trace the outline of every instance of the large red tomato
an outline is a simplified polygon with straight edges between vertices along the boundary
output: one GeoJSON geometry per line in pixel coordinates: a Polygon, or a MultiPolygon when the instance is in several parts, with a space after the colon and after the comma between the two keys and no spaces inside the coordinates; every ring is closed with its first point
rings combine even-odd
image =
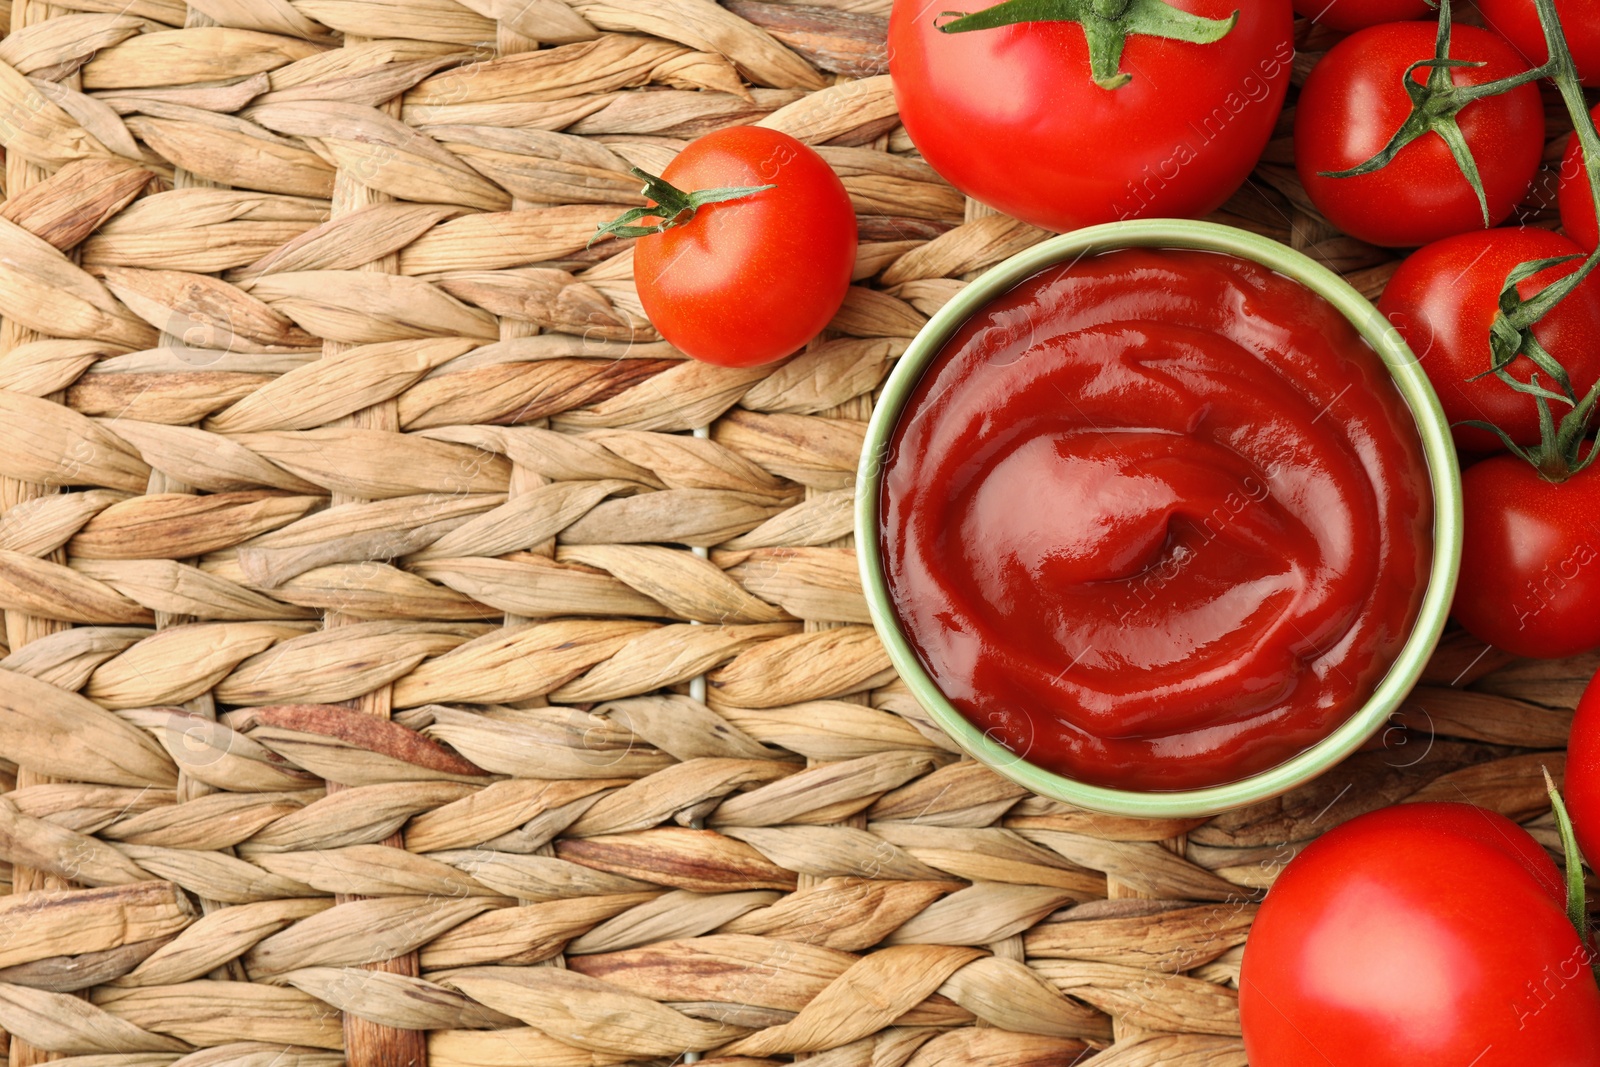
{"type": "MultiPolygon", "coordinates": [[[[894,0],[889,27],[890,66],[901,121],[926,160],[958,189],[996,209],[1043,227],[1060,231],[1121,218],[1201,216],[1217,208],[1240,186],[1260,157],[1283,105],[1293,54],[1290,0],[1171,0],[1171,6],[1209,19],[1227,19],[1237,10],[1238,24],[1217,42],[1198,44],[1136,34],[1128,37],[1117,69],[1132,78],[1118,88],[1103,88],[1092,79],[1084,29],[1075,22],[1043,21],[958,33],[941,32],[950,3],[894,0]]],[[[968,10],[993,8],[993,0],[974,0],[968,10]]]]}
{"type": "MultiPolygon", "coordinates": [[[[1533,0],[1476,0],[1476,5],[1483,16],[1485,25],[1507,39],[1521,54],[1529,67],[1541,65],[1548,57],[1545,39],[1533,0]]],[[[1600,0],[1555,0],[1555,8],[1583,84],[1600,87],[1600,0]]]]}
{"type": "Polygon", "coordinates": [[[1250,1067],[1591,1067],[1600,1062],[1600,996],[1585,947],[1566,916],[1564,887],[1555,865],[1529,834],[1501,815],[1465,804],[1417,804],[1382,809],[1337,827],[1306,848],[1282,873],[1262,904],[1245,948],[1240,979],[1240,1013],[1250,1067]]]}
{"type": "Polygon", "coordinates": [[[1592,866],[1600,863],[1600,680],[1592,679],[1579,702],[1570,733],[1563,788],[1564,798],[1582,851],[1592,866]]]}
{"type": "Polygon", "coordinates": [[[700,207],[689,220],[662,233],[640,237],[634,252],[635,284],[649,320],[669,342],[696,359],[728,366],[752,366],[791,355],[824,328],[839,308],[850,283],[856,252],[857,225],[850,199],[839,177],[815,151],[783,132],[744,125],[720,130],[691,142],[665,169],[662,178],[681,191],[774,186],[742,198],[700,207]]]}
{"type": "MultiPolygon", "coordinates": [[[[1592,252],[1600,245],[1600,226],[1597,221],[1593,192],[1586,173],[1581,143],[1575,133],[1569,139],[1567,150],[1560,169],[1559,204],[1563,228],[1568,236],[1585,251],[1592,252]]],[[[1591,117],[1600,123],[1600,105],[1591,112],[1591,117]]]]}
{"type": "MultiPolygon", "coordinates": [[[[1537,406],[1532,396],[1515,391],[1496,376],[1478,377],[1491,367],[1490,329],[1499,308],[1500,292],[1508,275],[1522,262],[1582,254],[1572,241],[1546,230],[1505,228],[1457,235],[1428,245],[1407,257],[1386,288],[1377,306],[1411,346],[1437,393],[1449,421],[1478,420],[1497,425],[1522,446],[1538,445],[1540,434],[1537,406]]],[[[1600,284],[1600,275],[1594,275],[1547,314],[1533,329],[1541,345],[1567,369],[1578,396],[1582,397],[1600,375],[1600,284]]],[[[1487,453],[1504,449],[1498,437],[1481,429],[1457,426],[1452,431],[1459,448],[1487,453]]],[[[1578,261],[1549,268],[1518,285],[1525,299],[1580,268],[1578,261]]],[[[1523,357],[1507,368],[1516,377],[1526,382],[1535,366],[1523,357]]],[[[1548,375],[1540,374],[1541,384],[1553,387],[1548,375]]]]}
{"type": "Polygon", "coordinates": [[[1600,534],[1594,520],[1600,513],[1600,467],[1591,466],[1557,485],[1544,479],[1533,466],[1514,456],[1500,455],[1478,462],[1463,472],[1464,531],[1460,582],[1451,613],[1474,637],[1523,657],[1556,658],[1574,655],[1600,647],[1600,534]]]}
{"type": "MultiPolygon", "coordinates": [[[[1413,109],[1402,80],[1407,66],[1435,55],[1436,26],[1423,21],[1380,25],[1355,33],[1331,49],[1311,71],[1299,99],[1294,132],[1296,168],[1306,191],[1319,211],[1344,232],[1373,244],[1396,247],[1417,246],[1455,234],[1485,228],[1481,205],[1439,133],[1429,133],[1405,147],[1385,168],[1356,177],[1334,178],[1323,175],[1355,168],[1381,152],[1413,109]]],[[[1481,174],[1493,226],[1503,222],[1527,193],[1539,168],[1544,146],[1544,112],[1539,90],[1531,84],[1469,104],[1456,117],[1481,174]]],[[[1528,70],[1527,64],[1500,37],[1469,25],[1453,27],[1451,58],[1484,64],[1452,69],[1455,85],[1479,84],[1528,70]]],[[[1419,69],[1411,76],[1425,84],[1427,69],[1419,69]]]]}
{"type": "Polygon", "coordinates": [[[1334,30],[1349,32],[1387,22],[1420,19],[1434,13],[1427,0],[1292,0],[1296,13],[1334,30]]]}

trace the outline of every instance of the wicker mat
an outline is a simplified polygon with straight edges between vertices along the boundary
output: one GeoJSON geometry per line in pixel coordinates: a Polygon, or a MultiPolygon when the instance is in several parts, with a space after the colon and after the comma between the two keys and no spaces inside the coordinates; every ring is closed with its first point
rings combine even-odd
{"type": "MultiPolygon", "coordinates": [[[[1360,812],[1403,799],[1468,799],[1503,811],[1553,840],[1537,767],[1559,768],[1569,710],[1595,661],[1515,665],[1459,636],[1449,638],[1412,706],[1377,747],[1292,797],[1203,823],[1105,818],[1032,797],[956,754],[896,680],[867,622],[849,535],[852,474],[872,394],[911,335],[971,274],[1040,239],[1040,232],[967,202],[919,160],[897,121],[883,56],[887,0],[820,0],[827,8],[741,0],[19,0],[0,4],[0,140],[7,150],[0,234],[0,855],[0,1044],[14,1067],[60,1057],[82,1066],[594,1067],[694,1060],[723,1067],[939,1067],[1063,1065],[1089,1052],[1100,1067],[1240,1065],[1235,977],[1256,897],[1306,839],[1360,812]],[[780,367],[728,372],[682,360],[640,315],[626,242],[584,246],[596,223],[639,201],[629,165],[657,171],[689,137],[756,120],[815,144],[849,186],[862,220],[858,283],[826,336],[780,367]]],[[[1302,247],[1376,294],[1393,258],[1328,230],[1294,184],[1285,128],[1251,183],[1219,217],[1302,247]]]]}

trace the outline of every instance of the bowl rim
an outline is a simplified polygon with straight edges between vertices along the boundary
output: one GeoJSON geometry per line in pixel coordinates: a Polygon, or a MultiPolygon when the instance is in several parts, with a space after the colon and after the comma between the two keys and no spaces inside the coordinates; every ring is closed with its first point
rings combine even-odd
{"type": "Polygon", "coordinates": [[[1152,219],[1106,223],[1046,239],[985,271],[933,315],[904,352],[884,384],[867,429],[855,487],[855,527],[858,562],[871,620],[896,669],[919,703],[960,749],[1005,777],[1039,795],[1097,812],[1144,818],[1187,818],[1213,815],[1279,796],[1336,766],[1380,730],[1413,689],[1443,632],[1459,572],[1463,520],[1459,466],[1447,419],[1415,354],[1373,304],[1333,271],[1274,239],[1225,225],[1191,220],[1152,219]],[[941,693],[902,632],[891,602],[878,542],[880,477],[893,430],[923,372],[951,334],[985,303],[1040,270],[1084,255],[1131,247],[1181,248],[1223,252],[1252,260],[1301,283],[1339,309],[1383,360],[1412,414],[1423,447],[1434,498],[1434,553],[1419,614],[1406,643],[1368,701],[1329,735],[1280,764],[1234,782],[1197,789],[1149,792],[1090,785],[1038,767],[998,744],[959,713],[941,693]]]}

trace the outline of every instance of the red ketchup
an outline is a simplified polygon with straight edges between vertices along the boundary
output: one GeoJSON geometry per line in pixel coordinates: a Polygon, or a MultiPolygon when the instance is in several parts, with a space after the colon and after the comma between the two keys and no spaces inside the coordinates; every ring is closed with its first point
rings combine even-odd
{"type": "Polygon", "coordinates": [[[1298,283],[1248,260],[1207,252],[1135,249],[1106,253],[1042,271],[980,309],[946,343],[921,380],[895,430],[881,496],[888,583],[902,629],[943,693],[976,727],[1033,764],[1087,783],[1140,790],[1188,789],[1226,783],[1277,765],[1329,734],[1370,696],[1411,632],[1431,563],[1432,495],[1415,422],[1381,361],[1338,310],[1298,283]]]}

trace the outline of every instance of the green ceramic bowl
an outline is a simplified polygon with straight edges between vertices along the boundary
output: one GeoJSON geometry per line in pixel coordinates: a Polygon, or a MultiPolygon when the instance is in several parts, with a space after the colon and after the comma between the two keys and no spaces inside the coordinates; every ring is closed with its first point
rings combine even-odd
{"type": "Polygon", "coordinates": [[[934,315],[911,344],[888,379],[869,426],[858,477],[854,524],[863,583],[873,621],[894,665],[921,704],[961,749],[1006,777],[1040,795],[1096,811],[1148,818],[1197,817],[1244,806],[1284,793],[1331,769],[1382,728],[1416,683],[1444,628],[1459,569],[1462,531],[1460,473],[1447,422],[1433,390],[1411,350],[1368,300],[1334,273],[1279,242],[1235,228],[1188,220],[1139,220],[1086,228],[1047,240],[988,270],[934,315]],[[984,304],[1040,270],[1082,255],[1128,247],[1154,247],[1211,250],[1252,260],[1300,282],[1342,312],[1383,359],[1416,420],[1430,474],[1435,505],[1433,558],[1428,586],[1412,634],[1371,698],[1329,736],[1280,765],[1230,784],[1185,791],[1129,791],[1087,784],[1032,765],[992,740],[960,714],[941,693],[902,632],[891,602],[879,546],[880,460],[887,455],[892,432],[917,382],[948,337],[984,304]]]}

